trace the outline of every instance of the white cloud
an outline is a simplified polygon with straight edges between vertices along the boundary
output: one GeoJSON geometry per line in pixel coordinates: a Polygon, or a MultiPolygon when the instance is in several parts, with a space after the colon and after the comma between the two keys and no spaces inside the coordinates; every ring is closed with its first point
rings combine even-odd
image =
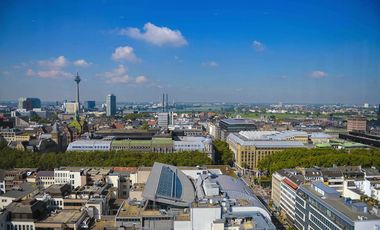
{"type": "Polygon", "coordinates": [[[169,45],[170,46],[179,47],[187,45],[187,42],[185,38],[179,30],[173,30],[167,27],[159,27],[149,22],[144,25],[142,32],[139,28],[131,28],[123,29],[119,30],[119,34],[128,36],[135,39],[142,40],[151,44],[159,46],[169,45]]]}
{"type": "Polygon", "coordinates": [[[252,47],[258,52],[266,50],[265,49],[265,45],[262,43],[256,40],[255,39],[252,43],[252,47]]]}
{"type": "Polygon", "coordinates": [[[106,78],[106,82],[110,84],[118,83],[129,84],[137,83],[138,84],[142,84],[148,81],[148,79],[144,76],[139,76],[135,79],[129,76],[128,73],[127,69],[124,65],[120,64],[119,66],[111,71],[100,74],[102,76],[106,78]]]}
{"type": "Polygon", "coordinates": [[[310,77],[317,79],[321,79],[327,77],[328,75],[327,73],[322,71],[317,70],[315,71],[314,71],[310,73],[310,77]]]}
{"type": "Polygon", "coordinates": [[[55,59],[51,60],[42,60],[38,62],[41,66],[46,67],[57,69],[61,68],[65,66],[69,63],[67,59],[63,56],[60,56],[55,59]]]}
{"type": "Polygon", "coordinates": [[[112,55],[112,59],[117,61],[120,60],[125,60],[133,62],[137,62],[141,60],[135,55],[134,50],[132,47],[128,46],[123,46],[125,47],[120,47],[116,48],[113,54],[112,55]]]}
{"type": "Polygon", "coordinates": [[[79,59],[75,61],[72,63],[76,66],[82,67],[86,67],[90,65],[92,63],[90,63],[83,59],[79,59]]]}
{"type": "Polygon", "coordinates": [[[136,83],[138,84],[142,84],[146,82],[147,82],[147,78],[144,76],[138,76],[135,80],[136,83]]]}
{"type": "Polygon", "coordinates": [[[34,71],[32,69],[28,69],[26,75],[29,76],[43,78],[69,78],[73,77],[73,75],[67,72],[66,72],[59,70],[52,69],[52,70],[34,71]]]}
{"type": "Polygon", "coordinates": [[[214,68],[219,66],[219,64],[215,61],[206,61],[208,62],[204,62],[203,61],[202,66],[214,68]]]}

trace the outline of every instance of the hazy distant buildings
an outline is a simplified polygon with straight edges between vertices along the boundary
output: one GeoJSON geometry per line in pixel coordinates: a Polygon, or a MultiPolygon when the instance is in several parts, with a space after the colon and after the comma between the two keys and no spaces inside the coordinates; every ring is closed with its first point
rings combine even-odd
{"type": "Polygon", "coordinates": [[[107,95],[106,100],[106,115],[109,116],[114,116],[116,113],[116,96],[112,94],[108,94],[110,95],[107,95]]]}
{"type": "Polygon", "coordinates": [[[84,104],[84,109],[87,110],[91,110],[95,109],[96,103],[97,102],[90,100],[92,101],[85,101],[84,104]]]}
{"type": "Polygon", "coordinates": [[[24,110],[29,111],[37,108],[41,108],[41,100],[38,98],[30,98],[21,97],[18,101],[18,109],[20,110],[24,110]]]}
{"type": "Polygon", "coordinates": [[[66,102],[65,104],[64,102],[65,113],[68,114],[76,114],[76,113],[79,109],[79,104],[76,102],[66,102]]]}
{"type": "Polygon", "coordinates": [[[360,116],[355,116],[347,118],[347,131],[349,132],[353,131],[362,132],[366,132],[367,130],[367,121],[366,117],[360,116]]]}

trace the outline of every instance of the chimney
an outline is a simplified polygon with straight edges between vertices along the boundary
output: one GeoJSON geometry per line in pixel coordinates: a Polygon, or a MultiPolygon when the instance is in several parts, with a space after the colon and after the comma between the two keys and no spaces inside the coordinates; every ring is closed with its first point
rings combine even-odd
{"type": "Polygon", "coordinates": [[[162,112],[165,112],[165,95],[163,92],[162,99],[162,112]]]}

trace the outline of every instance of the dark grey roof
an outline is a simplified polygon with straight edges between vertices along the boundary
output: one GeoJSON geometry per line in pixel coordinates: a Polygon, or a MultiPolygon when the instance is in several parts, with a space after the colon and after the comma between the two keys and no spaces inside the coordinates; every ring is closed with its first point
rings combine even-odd
{"type": "Polygon", "coordinates": [[[332,177],[343,177],[343,175],[342,171],[337,168],[324,168],[320,171],[322,171],[323,176],[327,178],[332,177]]]}
{"type": "Polygon", "coordinates": [[[67,194],[71,191],[71,185],[67,184],[54,184],[50,186],[44,191],[48,194],[52,195],[56,195],[61,196],[67,194]]]}
{"type": "Polygon", "coordinates": [[[318,177],[322,176],[322,174],[320,170],[319,169],[311,168],[306,168],[305,171],[305,175],[303,176],[308,177],[318,177]]]}
{"type": "Polygon", "coordinates": [[[255,121],[250,119],[243,119],[227,118],[229,119],[224,119],[220,121],[228,124],[255,124],[255,121]]]}
{"type": "Polygon", "coordinates": [[[37,177],[54,177],[54,171],[40,171],[38,172],[37,173],[37,177]]]}
{"type": "Polygon", "coordinates": [[[7,192],[1,195],[0,198],[1,196],[5,197],[9,197],[17,199],[19,199],[31,193],[36,190],[35,186],[31,183],[22,183],[19,187],[21,188],[19,189],[15,189],[7,192]]]}
{"type": "Polygon", "coordinates": [[[380,174],[378,170],[379,169],[373,168],[364,168],[363,171],[365,172],[366,176],[380,176],[380,174]]]}
{"type": "Polygon", "coordinates": [[[187,207],[194,201],[195,197],[195,191],[194,186],[189,178],[181,171],[177,167],[156,162],[153,167],[149,176],[142,195],[145,199],[167,204],[183,207],[187,207]]]}

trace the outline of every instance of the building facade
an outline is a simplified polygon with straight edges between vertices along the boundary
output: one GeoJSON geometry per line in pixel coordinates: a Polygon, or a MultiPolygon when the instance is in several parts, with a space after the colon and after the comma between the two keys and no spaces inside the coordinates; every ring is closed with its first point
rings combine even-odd
{"type": "Polygon", "coordinates": [[[254,121],[253,120],[245,119],[224,119],[219,121],[220,135],[220,139],[222,140],[226,140],[227,136],[231,133],[237,133],[241,131],[252,131],[257,129],[254,121]]]}
{"type": "Polygon", "coordinates": [[[365,117],[357,116],[355,117],[351,117],[347,118],[347,131],[349,132],[353,131],[362,132],[366,132],[367,130],[367,118],[365,117]]]}
{"type": "Polygon", "coordinates": [[[112,94],[108,94],[110,95],[107,95],[106,100],[106,115],[109,116],[114,116],[116,113],[116,96],[112,94]]]}
{"type": "Polygon", "coordinates": [[[29,98],[21,97],[23,98],[19,98],[18,103],[18,108],[19,110],[30,111],[34,109],[42,108],[41,107],[41,100],[38,98],[29,98]]]}
{"type": "Polygon", "coordinates": [[[295,227],[300,230],[313,229],[337,230],[344,229],[350,230],[359,229],[379,229],[380,225],[380,219],[376,216],[369,214],[367,204],[360,202],[353,202],[353,200],[341,198],[339,193],[336,190],[325,185],[321,182],[314,182],[310,184],[301,185],[297,191],[295,211],[295,227]]]}
{"type": "Polygon", "coordinates": [[[235,164],[240,168],[250,169],[254,170],[257,169],[259,162],[265,157],[273,153],[287,149],[294,148],[302,148],[306,147],[303,142],[294,139],[282,133],[278,132],[256,131],[242,131],[238,133],[232,133],[228,136],[226,141],[229,145],[229,147],[235,156],[235,164]],[[286,139],[282,139],[282,136],[286,136],[286,139]],[[278,134],[277,136],[274,134],[278,134]]]}

